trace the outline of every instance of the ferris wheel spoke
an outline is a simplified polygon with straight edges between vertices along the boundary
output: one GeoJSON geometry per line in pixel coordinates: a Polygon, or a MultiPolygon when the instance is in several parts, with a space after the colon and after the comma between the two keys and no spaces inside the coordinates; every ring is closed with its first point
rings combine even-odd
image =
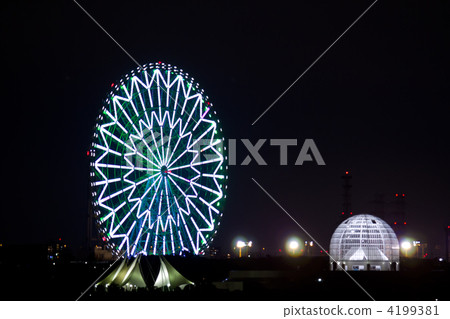
{"type": "Polygon", "coordinates": [[[210,126],[207,130],[202,133],[191,145],[188,145],[188,149],[192,149],[193,146],[197,144],[200,140],[202,140],[205,135],[209,133],[212,129],[215,129],[215,126],[210,126]]]}
{"type": "Polygon", "coordinates": [[[146,253],[147,251],[148,243],[150,236],[150,232],[147,232],[147,234],[144,247],[143,249],[143,253],[146,254],[148,253],[146,253]]]}
{"type": "Polygon", "coordinates": [[[121,209],[126,203],[125,201],[123,202],[116,208],[110,211],[110,213],[103,218],[100,222],[104,222],[105,221],[111,217],[113,217],[117,211],[121,209]]]}
{"type": "Polygon", "coordinates": [[[133,151],[135,150],[126,143],[120,139],[112,133],[106,130],[101,130],[101,133],[105,133],[106,134],[115,140],[115,141],[129,149],[129,150],[133,151]]]}
{"type": "MultiPolygon", "coordinates": [[[[215,149],[214,147],[222,142],[222,140],[218,139],[213,142],[207,145],[205,148],[201,149],[200,153],[201,152],[204,152],[210,149],[212,149],[217,155],[216,151],[216,147],[215,149]]],[[[219,154],[221,157],[220,153],[219,154]]]]}
{"type": "Polygon", "coordinates": [[[184,249],[186,249],[184,245],[184,241],[180,230],[178,230],[177,234],[180,242],[181,248],[180,255],[181,253],[184,249]]]}
{"type": "MultiPolygon", "coordinates": [[[[130,242],[129,237],[131,232],[134,228],[136,224],[136,221],[133,221],[133,222],[127,233],[125,239],[126,237],[127,249],[127,255],[129,255],[129,240],[130,242]]],[[[119,250],[121,250],[121,247],[119,247],[119,250]]]]}
{"type": "Polygon", "coordinates": [[[183,224],[184,227],[189,238],[189,240],[191,244],[191,246],[195,253],[199,252],[192,238],[188,225],[187,225],[184,217],[183,214],[180,214],[183,224]]]}
{"type": "Polygon", "coordinates": [[[205,186],[195,182],[192,182],[192,184],[198,187],[207,191],[215,194],[216,195],[220,196],[222,195],[221,192],[219,192],[205,186]]]}
{"type": "MultiPolygon", "coordinates": [[[[159,188],[162,180],[163,179],[159,177],[158,179],[159,181],[157,186],[154,192],[154,194],[148,208],[147,209],[148,212],[149,210],[149,214],[151,214],[151,210],[153,206],[154,201],[156,197],[159,193],[159,188]]],[[[155,183],[153,183],[152,186],[147,189],[143,196],[141,196],[140,200],[142,201],[146,196],[147,194],[151,189],[155,183]]],[[[149,221],[149,228],[151,228],[151,222],[152,220],[150,215],[149,221]]]]}
{"type": "Polygon", "coordinates": [[[187,149],[185,150],[174,160],[168,165],[168,168],[172,168],[170,167],[172,166],[180,159],[189,151],[187,149]]]}
{"type": "Polygon", "coordinates": [[[142,140],[142,141],[147,148],[147,150],[151,152],[153,159],[159,164],[155,165],[155,166],[159,167],[163,165],[162,164],[159,160],[158,158],[153,152],[151,148],[147,143],[145,139],[145,136],[142,140]]]}
{"type": "Polygon", "coordinates": [[[209,227],[213,227],[212,226],[211,222],[207,220],[205,216],[203,214],[192,201],[189,197],[188,199],[187,199],[192,206],[200,217],[202,218],[209,227]]]}
{"type": "Polygon", "coordinates": [[[191,180],[185,178],[174,173],[170,171],[168,171],[168,174],[177,178],[184,181],[189,184],[191,184],[191,180]]]}
{"type": "Polygon", "coordinates": [[[224,179],[224,175],[208,174],[204,173],[206,174],[202,174],[202,176],[207,177],[209,177],[215,179],[224,179]]]}
{"type": "Polygon", "coordinates": [[[99,202],[103,203],[104,202],[108,200],[112,199],[120,194],[121,194],[129,190],[134,187],[136,187],[133,185],[131,185],[113,194],[103,198],[99,199],[99,202]]]}
{"type": "Polygon", "coordinates": [[[222,159],[220,158],[213,158],[215,159],[208,160],[201,162],[197,162],[181,166],[172,168],[173,167],[168,167],[168,169],[170,169],[172,171],[185,168],[201,165],[209,164],[210,163],[222,161],[222,159]]]}
{"type": "MultiPolygon", "coordinates": [[[[219,210],[213,206],[214,202],[209,202],[207,201],[203,198],[199,196],[199,200],[203,202],[209,209],[213,211],[217,214],[220,214],[219,210]]],[[[211,220],[213,219],[211,214],[210,216],[211,220]]]]}
{"type": "Polygon", "coordinates": [[[202,232],[195,221],[191,215],[190,219],[192,223],[197,231],[197,237],[196,239],[197,243],[197,247],[201,246],[200,245],[200,238],[204,241],[202,242],[206,242],[206,240],[202,233],[202,232]]]}
{"type": "MultiPolygon", "coordinates": [[[[192,120],[192,115],[193,115],[196,109],[196,107],[201,99],[199,98],[197,98],[197,100],[193,108],[192,107],[192,111],[189,114],[189,116],[182,131],[182,134],[184,134],[184,132],[185,132],[187,128],[190,123],[191,118],[192,120]]],[[[199,121],[193,120],[197,123],[199,121]]]]}
{"type": "MultiPolygon", "coordinates": [[[[173,178],[170,177],[172,176],[168,176],[169,178],[172,182],[177,188],[185,198],[187,198],[193,195],[187,195],[185,191],[183,191],[183,190],[173,178]]],[[[187,190],[193,187],[190,187],[185,190],[187,190]]]]}
{"type": "MultiPolygon", "coordinates": [[[[133,92],[132,92],[134,87],[135,87],[136,77],[133,77],[131,80],[132,81],[131,92],[128,92],[127,88],[125,87],[124,86],[124,91],[133,110],[136,116],[139,117],[140,115],[137,110],[133,101],[133,92]],[[134,78],[134,81],[133,79],[134,78]]],[[[137,88],[138,94],[139,96],[139,91],[137,88]]]]}
{"type": "Polygon", "coordinates": [[[173,129],[171,127],[170,129],[169,138],[168,138],[166,151],[164,165],[167,165],[168,164],[167,159],[169,155],[170,145],[172,137],[172,133],[173,129]]]}
{"type": "Polygon", "coordinates": [[[212,121],[207,121],[204,119],[209,110],[209,108],[207,108],[207,109],[202,115],[201,112],[201,106],[199,107],[200,115],[199,120],[196,124],[192,130],[193,131],[195,131],[200,124],[200,123],[205,122],[210,122],[212,121]]]}
{"type": "Polygon", "coordinates": [[[158,162],[161,163],[162,163],[162,158],[160,153],[159,150],[158,144],[154,135],[153,129],[151,132],[152,139],[153,137],[153,142],[155,146],[155,148],[157,152],[158,156],[157,159],[158,157],[158,162]]]}
{"type": "MultiPolygon", "coordinates": [[[[171,160],[176,151],[178,146],[183,139],[188,135],[192,135],[190,134],[184,135],[184,137],[181,133],[178,139],[173,149],[172,151],[171,149],[171,154],[166,163],[166,164],[170,163],[171,160]]],[[[180,124],[178,125],[181,125],[181,121],[179,120],[176,122],[180,124]]]]}
{"type": "Polygon", "coordinates": [[[160,126],[160,133],[161,149],[161,163],[165,163],[164,154],[165,154],[164,147],[164,133],[163,128],[164,127],[160,126]]]}
{"type": "Polygon", "coordinates": [[[175,115],[177,110],[178,103],[178,99],[180,90],[180,84],[182,83],[181,78],[182,77],[178,75],[176,78],[177,86],[176,93],[174,101],[174,105],[172,114],[172,118],[171,122],[174,123],[175,119],[175,115]]]}
{"type": "Polygon", "coordinates": [[[164,213],[168,212],[168,215],[171,215],[170,207],[171,209],[171,207],[169,199],[169,194],[167,184],[167,179],[164,179],[165,187],[165,195],[166,199],[167,209],[164,213]]]}
{"type": "Polygon", "coordinates": [[[189,97],[192,86],[191,87],[188,83],[187,86],[187,92],[185,88],[186,86],[184,82],[182,82],[182,88],[184,95],[184,102],[181,110],[181,114],[179,115],[183,116],[185,111],[188,100],[186,97],[189,97]]]}
{"type": "Polygon", "coordinates": [[[144,227],[146,220],[148,216],[149,215],[145,215],[144,218],[145,219],[141,222],[141,226],[139,227],[139,231],[135,241],[133,245],[133,247],[131,253],[133,255],[136,249],[141,236],[142,231],[144,227]]]}
{"type": "Polygon", "coordinates": [[[169,107],[170,99],[170,92],[171,86],[169,85],[170,81],[170,72],[167,73],[166,90],[165,89],[166,97],[166,107],[169,107]]]}
{"type": "MultiPolygon", "coordinates": [[[[171,243],[172,253],[173,255],[175,252],[175,246],[174,239],[173,235],[172,222],[169,222],[170,232],[171,243]]],[[[172,219],[172,216],[170,216],[170,219],[172,219]]]]}
{"type": "MultiPolygon", "coordinates": [[[[142,88],[146,88],[146,87],[145,83],[140,80],[137,76],[133,76],[131,80],[132,80],[132,87],[135,88],[136,91],[139,98],[139,101],[141,105],[143,112],[146,113],[146,109],[144,100],[143,99],[141,89],[140,91],[140,86],[144,87],[142,88]]],[[[136,115],[139,116],[139,114],[136,109],[136,115]]],[[[133,99],[131,98],[133,97],[129,96],[130,99],[133,99]]]]}
{"type": "MultiPolygon", "coordinates": [[[[122,219],[119,223],[114,229],[110,231],[111,235],[115,235],[116,233],[119,229],[132,213],[136,207],[137,207],[139,203],[136,203],[132,208],[122,219]]],[[[112,229],[113,224],[112,222],[111,227],[112,229]]]]}
{"type": "MultiPolygon", "coordinates": [[[[152,164],[152,165],[157,167],[161,165],[158,165],[151,160],[147,157],[142,154],[138,151],[136,149],[136,154],[147,161],[148,162],[152,164]]],[[[153,171],[157,171],[159,170],[153,169],[148,169],[147,167],[147,170],[153,171]]]]}
{"type": "Polygon", "coordinates": [[[105,152],[105,156],[110,153],[115,155],[118,156],[122,156],[122,154],[120,153],[103,146],[98,144],[94,144],[94,147],[101,150],[105,152]]]}
{"type": "MultiPolygon", "coordinates": [[[[113,99],[113,103],[115,107],[118,106],[122,112],[122,113],[131,125],[135,132],[139,135],[140,135],[140,132],[136,127],[130,117],[126,111],[122,106],[122,103],[119,102],[119,99],[128,102],[127,99],[121,98],[117,96],[116,95],[113,99]]],[[[117,110],[116,113],[117,115],[117,110]]]]}

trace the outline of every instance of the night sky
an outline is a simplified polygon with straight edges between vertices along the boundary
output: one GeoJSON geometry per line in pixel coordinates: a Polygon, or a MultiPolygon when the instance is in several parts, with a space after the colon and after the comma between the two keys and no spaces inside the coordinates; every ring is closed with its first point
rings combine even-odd
{"type": "MultiPolygon", "coordinates": [[[[448,113],[450,98],[450,3],[443,1],[388,1],[380,0],[274,107],[253,126],[253,121],[357,18],[372,1],[328,1],[297,3],[295,7],[277,2],[254,5],[201,2],[172,4],[167,1],[151,2],[80,1],[81,5],[141,64],[162,61],[178,66],[195,78],[213,102],[227,138],[248,138],[254,143],[260,138],[272,138],[314,139],[327,165],[322,167],[310,162],[300,166],[293,165],[301,147],[289,147],[289,166],[279,166],[279,148],[270,146],[267,141],[261,152],[269,165],[230,166],[227,202],[222,223],[214,243],[227,251],[236,236],[241,235],[261,246],[272,249],[281,248],[286,238],[295,234],[304,238],[299,228],[251,181],[252,176],[277,199],[281,205],[323,245],[327,246],[339,219],[342,203],[341,175],[348,169],[353,175],[353,213],[369,213],[375,194],[384,194],[387,202],[396,193],[406,193],[408,230],[416,238],[434,244],[444,244],[443,228],[450,223],[450,163],[448,113]]],[[[45,243],[60,237],[73,246],[79,246],[85,237],[88,202],[88,160],[86,152],[90,144],[95,119],[112,83],[137,66],[73,1],[9,1],[1,7],[2,71],[3,188],[0,230],[0,243],[45,243]]],[[[238,163],[247,155],[244,149],[239,149],[238,163]]]]}

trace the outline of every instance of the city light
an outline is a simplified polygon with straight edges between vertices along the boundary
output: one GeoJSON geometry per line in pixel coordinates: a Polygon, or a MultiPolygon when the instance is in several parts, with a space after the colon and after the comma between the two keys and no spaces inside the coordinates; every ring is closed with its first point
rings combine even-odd
{"type": "Polygon", "coordinates": [[[407,241],[404,241],[404,243],[403,241],[401,245],[402,249],[403,249],[407,251],[408,250],[412,247],[411,243],[407,241]]]}
{"type": "MultiPolygon", "coordinates": [[[[243,257],[242,256],[242,248],[246,247],[251,248],[253,244],[252,241],[244,242],[246,241],[241,240],[237,240],[236,243],[236,248],[240,249],[239,250],[239,258],[243,257]]],[[[248,248],[247,250],[247,256],[249,257],[250,255],[248,253],[248,248]]]]}
{"type": "Polygon", "coordinates": [[[300,249],[300,243],[302,242],[299,238],[295,237],[292,237],[287,240],[285,247],[286,252],[291,256],[295,257],[300,255],[302,253],[303,249],[300,249]]]}
{"type": "Polygon", "coordinates": [[[289,248],[293,250],[296,250],[299,246],[298,242],[293,240],[289,243],[289,248]]]}
{"type": "Polygon", "coordinates": [[[242,248],[246,246],[245,242],[241,241],[237,241],[236,246],[238,248],[242,248]]]}
{"type": "Polygon", "coordinates": [[[401,244],[401,248],[403,251],[405,257],[408,257],[408,252],[412,247],[412,246],[411,242],[404,240],[401,244]]]}

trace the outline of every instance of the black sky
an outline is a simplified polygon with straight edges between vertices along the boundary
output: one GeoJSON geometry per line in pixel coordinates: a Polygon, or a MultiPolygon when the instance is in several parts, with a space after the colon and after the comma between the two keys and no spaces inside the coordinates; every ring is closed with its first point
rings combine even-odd
{"type": "MultiPolygon", "coordinates": [[[[248,138],[255,142],[260,138],[314,138],[327,166],[311,164],[293,166],[300,147],[290,149],[290,166],[278,166],[278,149],[266,144],[262,151],[269,165],[261,168],[255,165],[229,167],[228,200],[216,243],[226,249],[236,235],[243,235],[262,246],[280,248],[288,235],[302,234],[297,227],[250,179],[255,177],[321,244],[328,245],[341,208],[341,173],[347,169],[353,173],[353,209],[355,213],[369,213],[370,203],[376,193],[384,193],[387,200],[395,193],[406,193],[408,222],[411,233],[430,243],[443,243],[443,226],[449,225],[450,173],[449,129],[450,55],[450,7],[447,1],[380,1],[253,127],[252,122],[370,5],[371,1],[338,1],[302,2],[295,5],[273,2],[269,4],[229,4],[198,1],[180,4],[169,2],[79,1],[82,6],[140,63],[164,61],[182,68],[196,79],[213,101],[224,128],[225,138],[248,138]]],[[[3,74],[2,97],[4,185],[8,191],[2,196],[0,242],[19,243],[42,243],[61,236],[74,245],[81,244],[85,232],[88,184],[88,162],[86,154],[97,112],[112,83],[136,67],[133,61],[71,1],[10,1],[1,5],[1,27],[3,74]]]]}

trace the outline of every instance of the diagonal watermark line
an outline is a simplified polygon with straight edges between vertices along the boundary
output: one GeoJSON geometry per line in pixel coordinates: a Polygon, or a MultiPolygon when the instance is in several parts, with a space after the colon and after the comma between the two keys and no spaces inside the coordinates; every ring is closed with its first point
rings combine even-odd
{"type": "Polygon", "coordinates": [[[372,301],[376,301],[351,275],[339,264],[336,261],[319,242],[296,221],[282,206],[277,202],[273,196],[268,193],[253,177],[252,179],[263,192],[279,207],[284,211],[287,216],[295,222],[304,233],[308,236],[329,256],[331,260],[337,264],[339,268],[345,272],[352,280],[372,301]]]}
{"type": "MultiPolygon", "coordinates": [[[[140,69],[144,70],[144,67],[127,51],[119,44],[117,40],[114,39],[101,25],[91,14],[75,0],[72,1],[92,20],[109,38],[127,55],[140,69]]],[[[169,97],[169,98],[175,102],[177,106],[181,106],[165,89],[158,85],[158,89],[159,88],[165,92],[169,97]]],[[[195,122],[197,125],[198,121],[194,118],[192,118],[195,122]]]]}
{"type": "Polygon", "coordinates": [[[92,282],[86,290],[81,293],[81,295],[74,301],[79,301],[98,281],[102,276],[111,269],[111,267],[115,265],[124,255],[126,251],[124,251],[107,269],[97,278],[92,282]]]}
{"type": "Polygon", "coordinates": [[[83,8],[76,0],[73,0],[73,1],[89,18],[110,38],[128,57],[132,59],[134,63],[140,67],[142,69],[144,68],[138,63],[136,59],[132,58],[134,57],[124,49],[108,32],[103,28],[101,24],[97,22],[95,18],[90,15],[88,11],[83,8]]]}
{"type": "Polygon", "coordinates": [[[346,29],[345,30],[325,51],[316,58],[298,78],[284,91],[282,93],[269,107],[265,109],[261,115],[252,123],[252,126],[274,106],[292,87],[311,69],[329,50],[348,32],[375,4],[378,0],[375,0],[350,26],[346,29]]]}

